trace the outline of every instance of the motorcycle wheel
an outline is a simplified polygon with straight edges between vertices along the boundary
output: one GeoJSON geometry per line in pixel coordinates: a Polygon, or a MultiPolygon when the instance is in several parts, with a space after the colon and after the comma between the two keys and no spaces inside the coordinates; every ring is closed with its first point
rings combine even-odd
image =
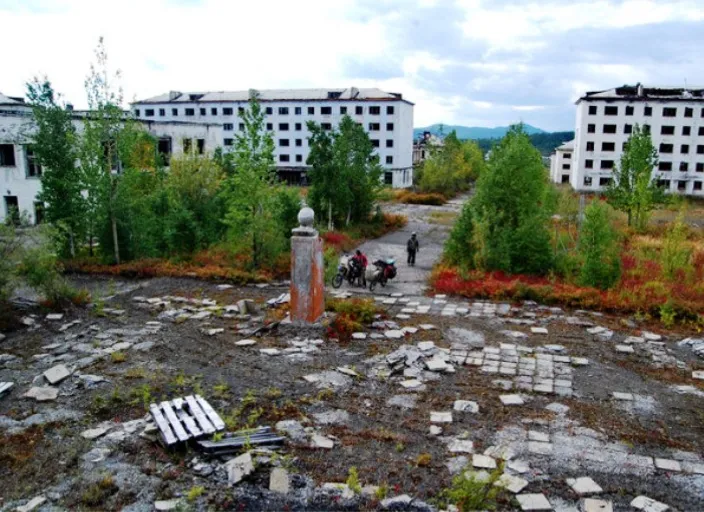
{"type": "Polygon", "coordinates": [[[377,282],[376,280],[371,280],[369,286],[370,291],[372,291],[373,292],[376,286],[377,282]]]}
{"type": "Polygon", "coordinates": [[[333,288],[339,288],[341,285],[343,281],[343,276],[339,273],[334,276],[332,283],[333,288]]]}

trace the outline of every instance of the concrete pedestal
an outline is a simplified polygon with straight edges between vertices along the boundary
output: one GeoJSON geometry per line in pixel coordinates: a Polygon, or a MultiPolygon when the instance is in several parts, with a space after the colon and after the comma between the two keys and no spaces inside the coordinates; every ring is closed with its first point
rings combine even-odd
{"type": "Polygon", "coordinates": [[[324,313],[324,272],[323,243],[316,230],[302,222],[300,227],[293,230],[293,235],[291,239],[291,259],[290,318],[293,323],[304,324],[313,324],[320,320],[324,313]]]}

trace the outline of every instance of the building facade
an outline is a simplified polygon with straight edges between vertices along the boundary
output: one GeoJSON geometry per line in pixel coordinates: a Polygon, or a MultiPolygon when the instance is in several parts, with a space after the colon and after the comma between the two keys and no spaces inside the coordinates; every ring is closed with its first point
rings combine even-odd
{"type": "MultiPolygon", "coordinates": [[[[8,97],[0,94],[0,222],[4,222],[10,217],[25,216],[33,225],[42,221],[43,206],[37,199],[41,186],[41,177],[43,170],[35,160],[31,148],[32,136],[34,128],[31,109],[21,98],[8,97]]],[[[222,128],[219,124],[205,123],[191,123],[184,121],[141,121],[142,126],[158,140],[158,149],[167,165],[172,154],[178,155],[184,153],[184,148],[193,153],[211,152],[221,145],[222,128]]],[[[78,134],[82,131],[84,112],[74,112],[72,118],[78,134]]]]}
{"type": "MultiPolygon", "coordinates": [[[[384,92],[378,89],[360,89],[352,88],[342,89],[257,90],[265,115],[266,129],[272,132],[275,144],[275,158],[279,177],[290,183],[305,183],[306,163],[309,152],[307,122],[312,121],[329,130],[337,127],[343,116],[348,115],[363,126],[369,135],[384,171],[384,183],[397,188],[410,187],[413,180],[412,156],[413,152],[413,104],[402,98],[401,94],[384,92]]],[[[226,149],[232,147],[237,133],[245,130],[241,114],[248,105],[250,91],[185,93],[173,92],[132,103],[132,114],[140,120],[180,121],[217,123],[223,130],[221,145],[226,149]]]]}
{"type": "Polygon", "coordinates": [[[576,124],[570,183],[576,191],[602,191],[613,178],[613,172],[619,163],[625,144],[636,124],[650,131],[654,146],[659,156],[659,163],[653,171],[653,177],[668,192],[704,197],[704,89],[693,89],[646,87],[638,84],[634,86],[624,86],[604,91],[587,93],[577,101],[576,124]]]}
{"type": "Polygon", "coordinates": [[[572,167],[574,144],[574,140],[566,142],[559,146],[550,157],[550,178],[554,183],[563,184],[570,183],[570,180],[572,172],[572,167]]]}

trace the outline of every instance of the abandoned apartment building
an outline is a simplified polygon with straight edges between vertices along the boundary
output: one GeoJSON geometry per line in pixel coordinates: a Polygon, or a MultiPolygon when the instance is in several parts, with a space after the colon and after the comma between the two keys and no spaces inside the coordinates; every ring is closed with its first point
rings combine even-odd
{"type": "Polygon", "coordinates": [[[676,88],[648,87],[638,84],[633,86],[626,85],[603,91],[588,92],[577,101],[575,133],[575,139],[558,147],[551,158],[551,180],[557,183],[568,183],[577,191],[603,191],[613,179],[613,173],[619,163],[622,153],[635,125],[639,125],[651,134],[653,144],[658,153],[658,164],[653,170],[653,178],[669,193],[704,197],[704,88],[676,88]]]}
{"type": "MultiPolygon", "coordinates": [[[[0,190],[2,197],[0,208],[0,222],[4,222],[10,217],[19,222],[20,216],[25,216],[30,223],[35,224],[42,222],[43,205],[37,200],[41,187],[42,168],[35,160],[31,147],[31,135],[33,127],[31,107],[18,97],[9,97],[0,93],[0,190]]],[[[172,154],[195,153],[202,154],[213,151],[220,146],[222,138],[222,128],[219,124],[204,122],[189,122],[185,120],[139,120],[145,129],[158,139],[158,149],[166,166],[172,154]]],[[[85,112],[73,111],[73,122],[77,131],[81,131],[85,112]]]]}
{"type": "MultiPolygon", "coordinates": [[[[289,89],[256,91],[265,113],[266,129],[272,133],[275,144],[275,159],[279,177],[292,185],[306,182],[307,157],[309,152],[307,122],[312,121],[329,130],[337,127],[343,116],[348,115],[363,126],[367,132],[384,171],[384,184],[397,188],[410,187],[413,181],[413,104],[397,93],[385,92],[375,88],[350,88],[343,89],[289,89]]],[[[241,116],[250,97],[250,91],[222,92],[171,92],[132,103],[132,112],[135,118],[145,121],[156,119],[166,121],[184,120],[199,123],[216,123],[222,127],[223,135],[221,143],[225,150],[233,146],[236,133],[244,131],[245,126],[241,116]]]]}

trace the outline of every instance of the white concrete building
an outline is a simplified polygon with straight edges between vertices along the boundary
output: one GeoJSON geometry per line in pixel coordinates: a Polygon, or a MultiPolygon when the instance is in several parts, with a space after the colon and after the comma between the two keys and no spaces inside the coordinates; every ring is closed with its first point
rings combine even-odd
{"type": "MultiPolygon", "coordinates": [[[[363,125],[370,137],[385,171],[384,182],[397,188],[412,186],[413,103],[403,99],[401,94],[384,92],[378,89],[360,89],[352,87],[345,89],[258,90],[259,99],[266,114],[266,128],[272,132],[275,142],[275,157],[279,176],[290,183],[305,182],[306,161],[309,154],[307,122],[313,121],[329,129],[336,127],[345,114],[363,125]]],[[[136,118],[144,120],[154,119],[172,121],[214,122],[221,125],[223,130],[222,146],[227,148],[233,145],[236,132],[245,130],[240,114],[247,106],[250,91],[226,92],[173,92],[132,103],[132,112],[136,118]]]]}
{"type": "Polygon", "coordinates": [[[559,184],[570,183],[570,179],[572,171],[572,158],[574,147],[574,140],[564,143],[555,149],[555,153],[550,156],[550,180],[559,184]]]}
{"type": "MultiPolygon", "coordinates": [[[[0,93],[0,222],[4,222],[10,213],[21,213],[26,215],[32,223],[41,222],[43,207],[37,200],[37,196],[41,189],[41,179],[42,169],[34,160],[30,145],[32,140],[33,126],[31,108],[25,104],[22,98],[6,96],[0,93]]],[[[222,142],[222,125],[210,123],[194,123],[183,121],[141,121],[144,128],[157,138],[159,152],[163,154],[166,163],[172,154],[182,154],[186,145],[195,153],[213,152],[222,142]]],[[[73,112],[73,119],[77,132],[81,133],[83,112],[73,112]]]]}
{"type": "Polygon", "coordinates": [[[609,183],[618,164],[625,144],[633,128],[637,124],[649,130],[655,147],[659,154],[659,164],[653,171],[653,176],[668,192],[704,197],[704,89],[648,87],[638,84],[596,92],[588,92],[576,102],[577,108],[575,136],[570,183],[574,189],[581,191],[600,191],[609,183]]]}

